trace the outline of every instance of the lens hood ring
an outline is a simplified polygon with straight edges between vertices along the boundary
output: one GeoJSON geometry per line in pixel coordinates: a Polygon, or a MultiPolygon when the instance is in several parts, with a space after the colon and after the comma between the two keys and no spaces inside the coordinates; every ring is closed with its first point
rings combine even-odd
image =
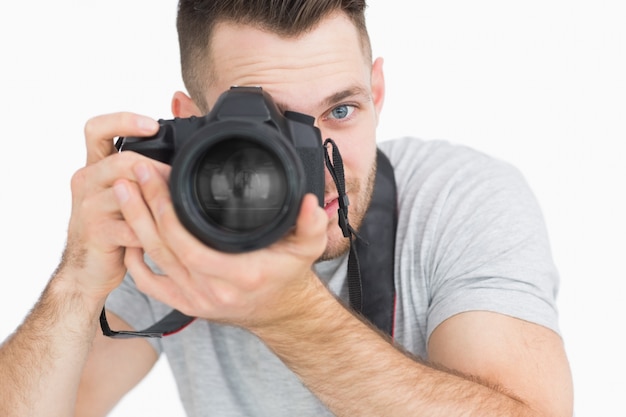
{"type": "MultiPolygon", "coordinates": [[[[276,129],[262,123],[257,123],[247,120],[228,120],[212,123],[197,131],[180,149],[173,160],[170,181],[170,190],[175,209],[181,223],[197,238],[204,243],[220,251],[227,252],[241,252],[258,249],[269,245],[282,237],[295,223],[306,187],[305,173],[300,160],[292,144],[276,129]],[[245,148],[256,149],[255,153],[271,159],[276,166],[271,180],[266,180],[266,187],[279,187],[276,183],[284,181],[284,195],[279,208],[264,215],[261,220],[255,219],[249,227],[232,227],[239,221],[236,217],[235,209],[226,208],[219,220],[207,213],[203,197],[207,192],[197,189],[203,168],[206,171],[206,162],[216,150],[245,148]],[[234,221],[226,222],[221,220],[227,216],[234,217],[234,221]]],[[[201,185],[206,189],[207,185],[206,181],[201,185]]],[[[254,185],[247,184],[249,190],[254,185]]]]}

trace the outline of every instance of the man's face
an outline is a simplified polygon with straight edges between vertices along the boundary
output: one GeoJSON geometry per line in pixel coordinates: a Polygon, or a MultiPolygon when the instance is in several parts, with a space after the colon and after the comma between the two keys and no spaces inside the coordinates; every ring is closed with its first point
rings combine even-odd
{"type": "MultiPolygon", "coordinates": [[[[323,139],[333,138],[343,158],[349,206],[349,220],[352,226],[358,229],[371,198],[376,150],[375,132],[384,94],[384,85],[382,73],[382,61],[368,62],[360,43],[357,30],[349,19],[338,13],[326,19],[314,30],[298,38],[284,38],[246,26],[224,23],[218,24],[213,33],[210,59],[214,77],[205,98],[211,107],[220,95],[232,86],[260,86],[271,95],[282,111],[290,110],[315,116],[317,127],[321,130],[323,139]]],[[[322,259],[336,258],[347,250],[349,242],[343,235],[337,223],[338,196],[336,187],[327,171],[324,203],[328,219],[328,244],[322,259]]]]}

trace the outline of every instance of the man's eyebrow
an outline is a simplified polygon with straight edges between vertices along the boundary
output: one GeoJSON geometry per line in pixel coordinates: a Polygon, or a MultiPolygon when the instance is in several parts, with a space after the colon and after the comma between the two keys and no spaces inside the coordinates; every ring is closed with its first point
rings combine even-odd
{"type": "Polygon", "coordinates": [[[355,86],[335,93],[325,98],[322,102],[322,106],[327,107],[340,102],[348,98],[358,96],[362,96],[369,100],[370,96],[369,92],[365,89],[359,86],[355,86]]]}
{"type": "MultiPolygon", "coordinates": [[[[320,102],[320,107],[326,108],[334,105],[348,98],[360,96],[364,98],[369,102],[371,98],[369,91],[362,87],[356,86],[349,88],[345,89],[332,94],[325,98],[320,102]]],[[[275,101],[275,103],[282,113],[290,108],[286,103],[275,101]]]]}

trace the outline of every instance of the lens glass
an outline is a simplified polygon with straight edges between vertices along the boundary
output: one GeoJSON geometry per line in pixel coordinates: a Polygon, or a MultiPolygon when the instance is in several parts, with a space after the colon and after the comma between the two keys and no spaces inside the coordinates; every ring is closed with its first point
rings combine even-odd
{"type": "Polygon", "coordinates": [[[195,179],[197,201],[211,223],[225,230],[239,232],[249,232],[268,224],[277,217],[282,210],[287,196],[287,178],[283,165],[274,152],[249,139],[234,137],[219,142],[208,150],[200,162],[195,179]]]}

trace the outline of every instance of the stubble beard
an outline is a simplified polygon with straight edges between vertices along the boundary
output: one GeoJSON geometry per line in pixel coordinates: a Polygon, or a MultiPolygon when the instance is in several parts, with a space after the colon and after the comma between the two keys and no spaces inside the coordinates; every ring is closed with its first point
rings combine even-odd
{"type": "MultiPolygon", "coordinates": [[[[356,179],[350,180],[346,180],[346,189],[353,192],[350,197],[355,198],[354,192],[356,191],[356,204],[349,204],[348,220],[352,228],[358,232],[371,202],[375,182],[376,170],[376,163],[375,161],[367,177],[365,187],[363,193],[363,181],[356,179]]],[[[328,235],[329,237],[326,249],[318,261],[325,261],[335,259],[343,255],[349,250],[350,244],[350,239],[343,236],[339,225],[336,218],[333,219],[328,226],[328,235]]]]}

